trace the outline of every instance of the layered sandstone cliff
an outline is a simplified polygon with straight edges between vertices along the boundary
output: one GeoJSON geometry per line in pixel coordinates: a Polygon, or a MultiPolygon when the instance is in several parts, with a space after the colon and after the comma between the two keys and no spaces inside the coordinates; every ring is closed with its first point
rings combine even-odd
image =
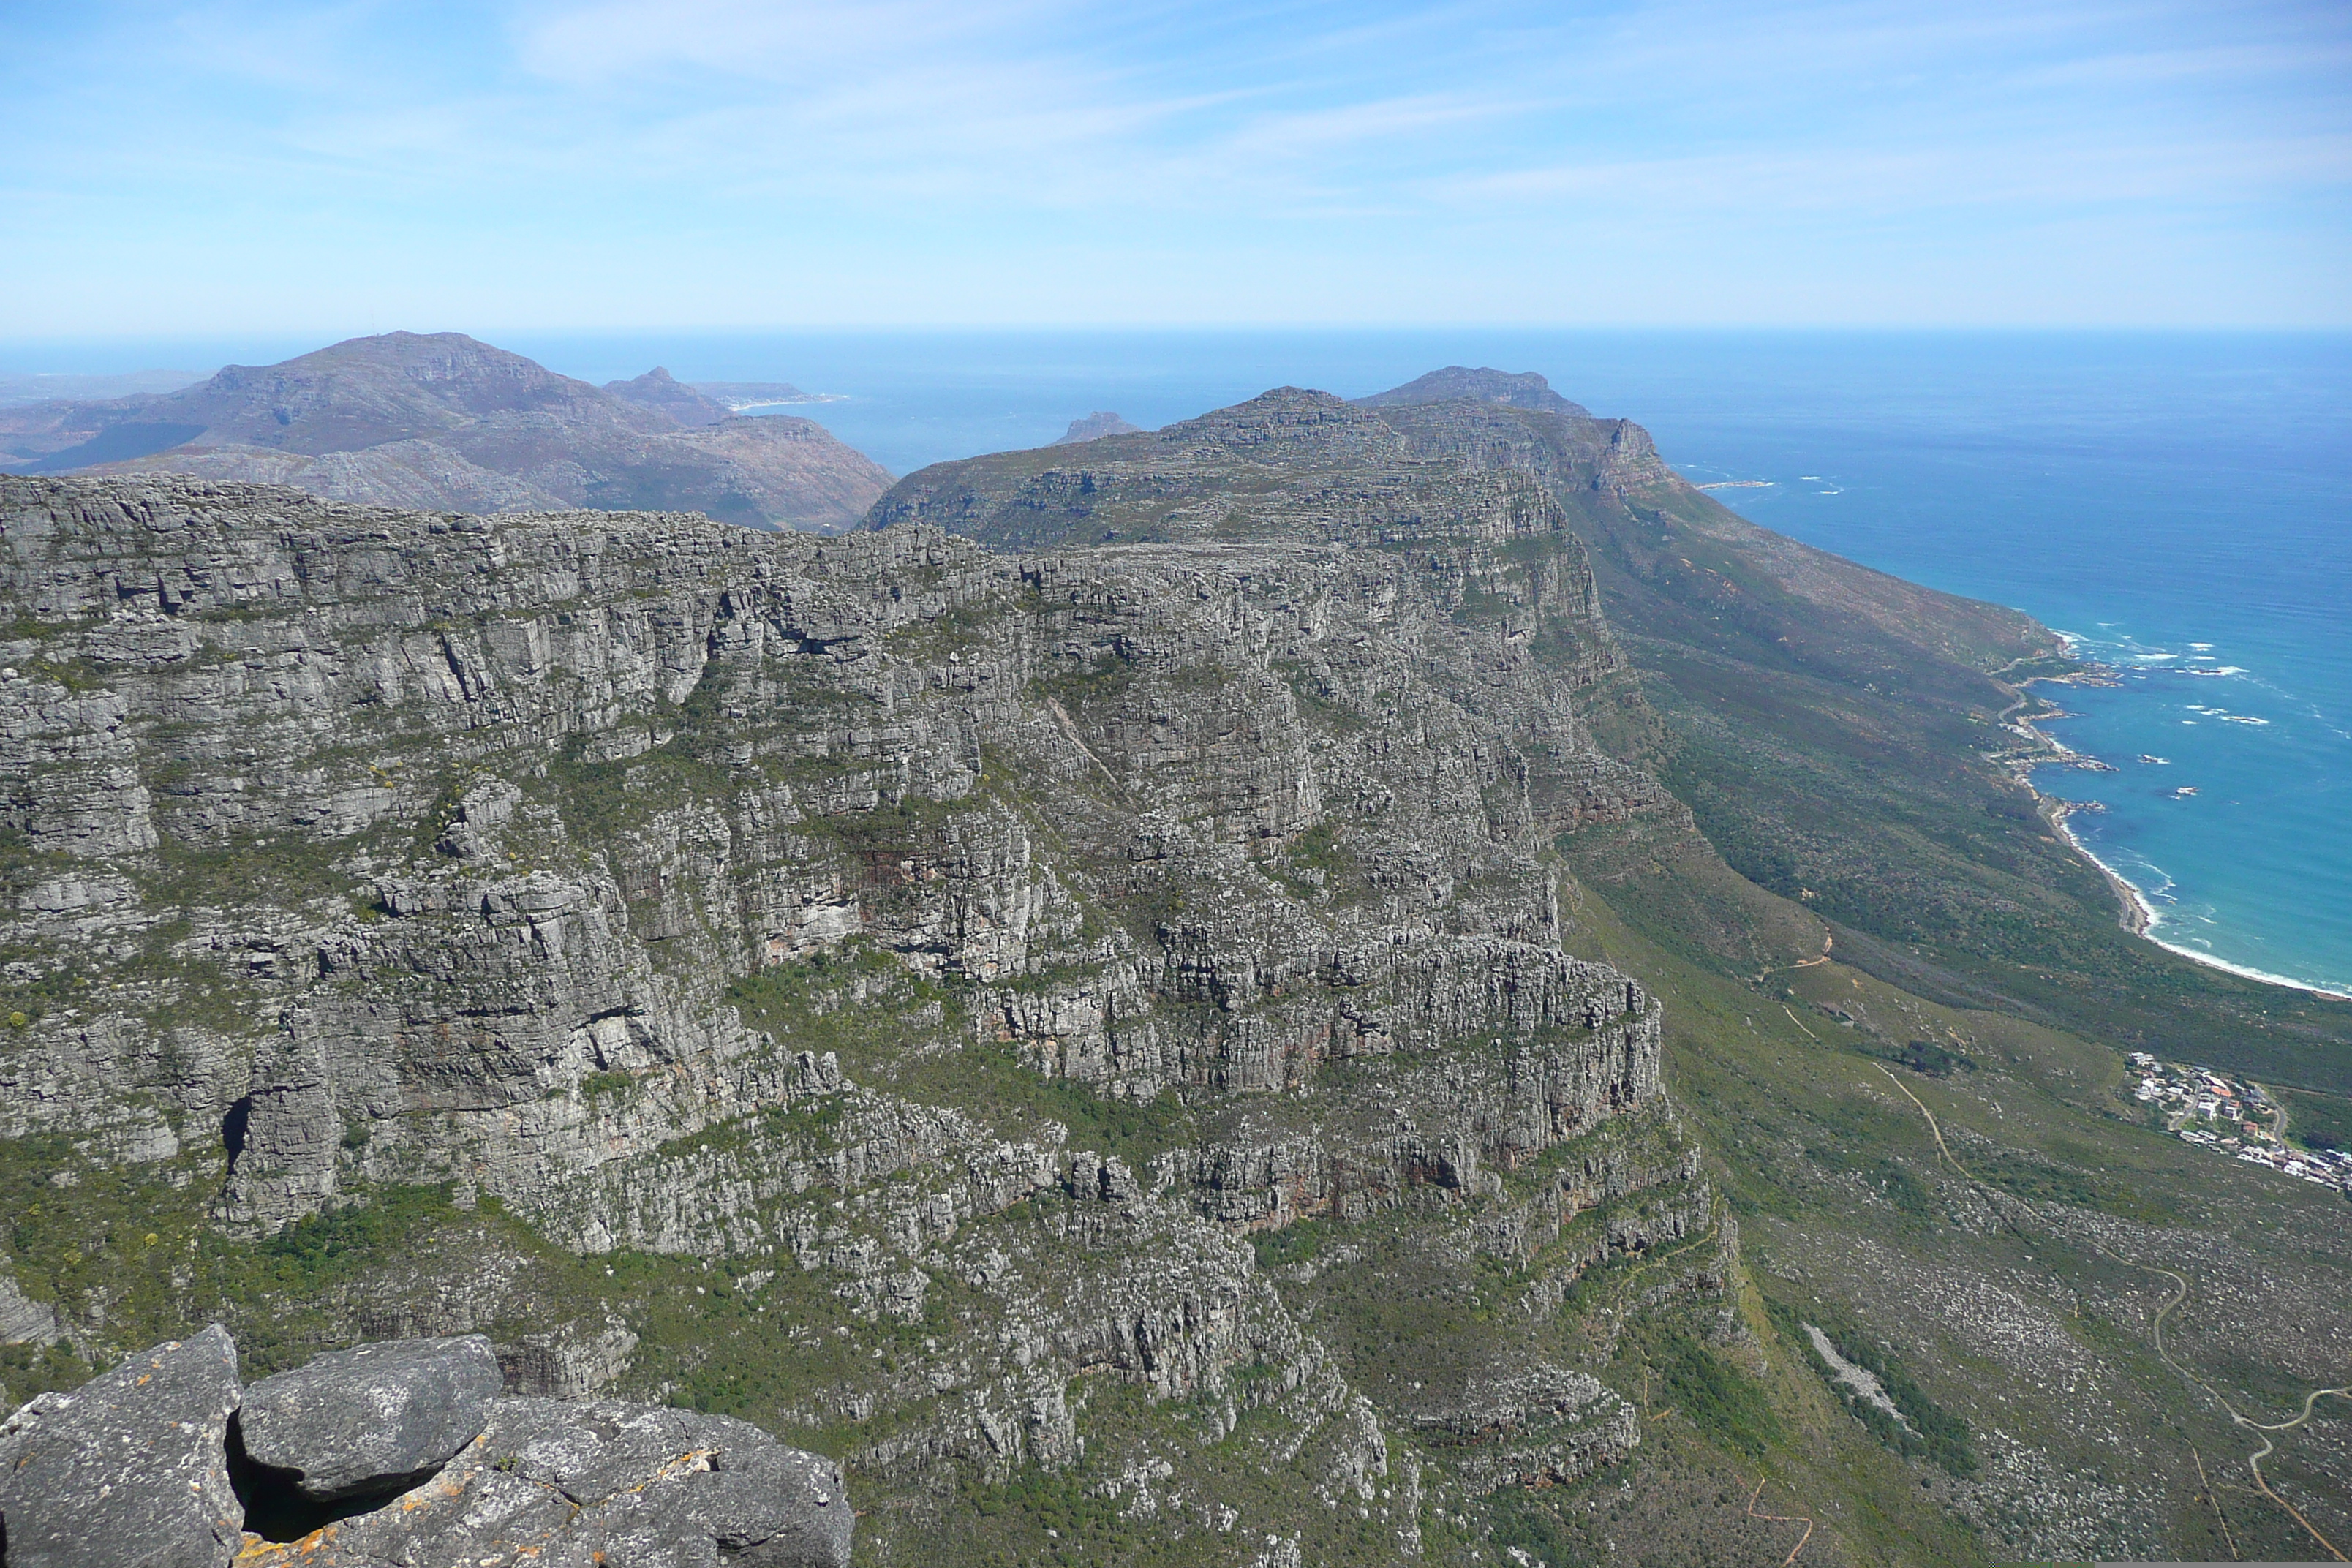
{"type": "MultiPolygon", "coordinates": [[[[1219,1421],[1415,1552],[1423,1482],[1477,1492],[1612,1463],[1639,1437],[1631,1408],[1564,1362],[1552,1321],[1576,1276],[1609,1258],[1714,1238],[1661,1281],[1719,1291],[1733,1241],[1660,1089],[1660,1009],[1631,976],[1570,955],[1555,840],[1592,825],[1685,818],[1656,782],[1592,744],[1576,695],[1615,664],[1583,555],[1542,488],[1451,460],[1400,462],[1388,426],[1327,398],[1285,395],[1197,425],[1183,462],[1223,468],[1220,526],[1168,521],[1211,500],[1175,479],[1148,541],[1001,555],[915,519],[844,539],[757,533],[682,515],[431,516],[341,505],[285,489],[179,479],[0,480],[0,763],[8,782],[5,981],[18,1023],[0,1041],[0,1132],[205,1194],[214,1228],[249,1238],[425,1185],[489,1204],[573,1254],[681,1257],[803,1275],[893,1346],[771,1409],[772,1422],[850,1423],[852,1467],[888,1486],[1066,1467],[1087,1439],[1076,1378],[1099,1371],[1219,1421]],[[1381,1265],[1456,1282],[1503,1258],[1527,1311],[1407,1387],[1393,1347],[1330,1341],[1288,1308],[1247,1239],[1309,1221],[1386,1217],[1381,1265]],[[1279,491],[1236,483],[1234,453],[1288,454],[1279,491]]],[[[635,1334],[588,1316],[572,1339],[500,1346],[510,1366],[556,1353],[551,1378],[624,1376],[635,1334]]],[[[404,1331],[463,1332],[488,1309],[451,1298],[401,1306],[404,1331]]],[[[57,1304],[68,1337],[103,1342],[104,1284],[57,1304]]],[[[1050,484],[1101,495],[1112,436],[1050,484]]],[[[1158,470],[1113,477],[1142,498],[1158,470]]]]}

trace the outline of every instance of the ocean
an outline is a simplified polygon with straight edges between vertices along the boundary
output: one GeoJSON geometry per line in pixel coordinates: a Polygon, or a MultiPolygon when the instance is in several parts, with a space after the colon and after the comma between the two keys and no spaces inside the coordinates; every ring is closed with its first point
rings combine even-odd
{"type": "MultiPolygon", "coordinates": [[[[777,410],[816,419],[898,474],[937,460],[1052,441],[1072,419],[1103,408],[1150,427],[1287,384],[1362,395],[1450,363],[1543,372],[1565,396],[1648,426],[1666,458],[1689,479],[1769,480],[1716,495],[1756,521],[1902,577],[2025,609],[2119,675],[2114,688],[2044,688],[2072,713],[2050,731],[2117,771],[2042,770],[2039,788],[2105,808],[2072,818],[2084,846],[2140,890],[2157,916],[2153,937],[2198,958],[2299,984],[2352,993],[2352,334],[2340,334],[1479,331],[478,334],[597,383],[664,364],[683,380],[782,380],[836,400],[777,410]]],[[[284,347],[163,344],[32,350],[0,344],[0,370],[93,371],[278,357],[284,347]]]]}

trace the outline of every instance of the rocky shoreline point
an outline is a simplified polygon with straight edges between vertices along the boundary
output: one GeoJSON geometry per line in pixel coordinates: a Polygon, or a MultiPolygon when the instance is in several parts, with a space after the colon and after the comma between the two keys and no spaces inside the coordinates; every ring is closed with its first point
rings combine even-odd
{"type": "Polygon", "coordinates": [[[634,1568],[845,1568],[855,1521],[837,1466],[730,1417],[617,1401],[508,1397],[490,1342],[482,1335],[366,1343],[244,1387],[231,1336],[216,1323],[192,1338],[158,1345],[70,1394],[42,1394],[0,1423],[0,1559],[14,1568],[73,1568],[132,1562],[152,1568],[353,1568],[627,1564],[634,1568]]]}

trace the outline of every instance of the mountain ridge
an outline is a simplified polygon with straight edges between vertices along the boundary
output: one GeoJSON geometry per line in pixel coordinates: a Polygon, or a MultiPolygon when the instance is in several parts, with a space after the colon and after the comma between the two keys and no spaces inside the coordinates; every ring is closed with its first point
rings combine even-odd
{"type": "Polygon", "coordinates": [[[339,499],[458,510],[689,507],[732,523],[832,529],[852,523],[889,480],[887,473],[811,422],[786,417],[747,419],[661,372],[599,389],[460,333],[394,333],[352,340],[268,367],[229,366],[192,388],[93,404],[56,403],[0,411],[0,440],[33,471],[182,471],[209,478],[286,482],[339,499]]]}
{"type": "MultiPolygon", "coordinates": [[[[72,1384],[102,1360],[216,1317],[258,1374],[366,1338],[483,1334],[531,1392],[644,1395],[746,1420],[841,1464],[875,1560],[1364,1564],[1778,1560],[1801,1511],[1821,1561],[1926,1563],[2219,1553],[2210,1496],[2252,1449],[2204,1387],[2266,1411],[2339,1375],[2352,1289],[2336,1196],[2183,1146],[2131,1101],[2118,1047],[2158,1004],[2283,1065],[2347,1013],[2294,1002],[2261,1019],[2223,982],[2141,958],[2007,769],[2020,679],[2068,670],[2032,621],[1759,536],[1671,472],[1638,425],[1470,397],[1364,404],[1286,387],[1160,430],[937,466],[899,481],[851,534],[760,533],[680,511],[447,516],[188,477],[0,478],[1,1179],[10,1392],[72,1384]]],[[[2349,1479],[2325,1415],[2263,1462],[2323,1530],[2349,1479]]],[[[2295,1556],[2299,1527],[2241,1489],[2228,1516],[2245,1551],[2295,1556]]]]}

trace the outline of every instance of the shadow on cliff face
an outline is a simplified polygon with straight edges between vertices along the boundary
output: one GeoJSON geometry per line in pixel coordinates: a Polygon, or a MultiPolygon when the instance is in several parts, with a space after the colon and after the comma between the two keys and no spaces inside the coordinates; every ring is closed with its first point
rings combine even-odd
{"type": "MultiPolygon", "coordinates": [[[[435,1474],[441,1467],[436,1464],[353,1495],[321,1503],[304,1495],[299,1487],[300,1472],[258,1462],[248,1454],[238,1416],[230,1416],[226,1438],[227,1467],[232,1488],[245,1510],[244,1528],[271,1542],[293,1542],[326,1525],[376,1510],[435,1474]]],[[[5,1554],[0,1554],[0,1568],[5,1568],[5,1554]]]]}

